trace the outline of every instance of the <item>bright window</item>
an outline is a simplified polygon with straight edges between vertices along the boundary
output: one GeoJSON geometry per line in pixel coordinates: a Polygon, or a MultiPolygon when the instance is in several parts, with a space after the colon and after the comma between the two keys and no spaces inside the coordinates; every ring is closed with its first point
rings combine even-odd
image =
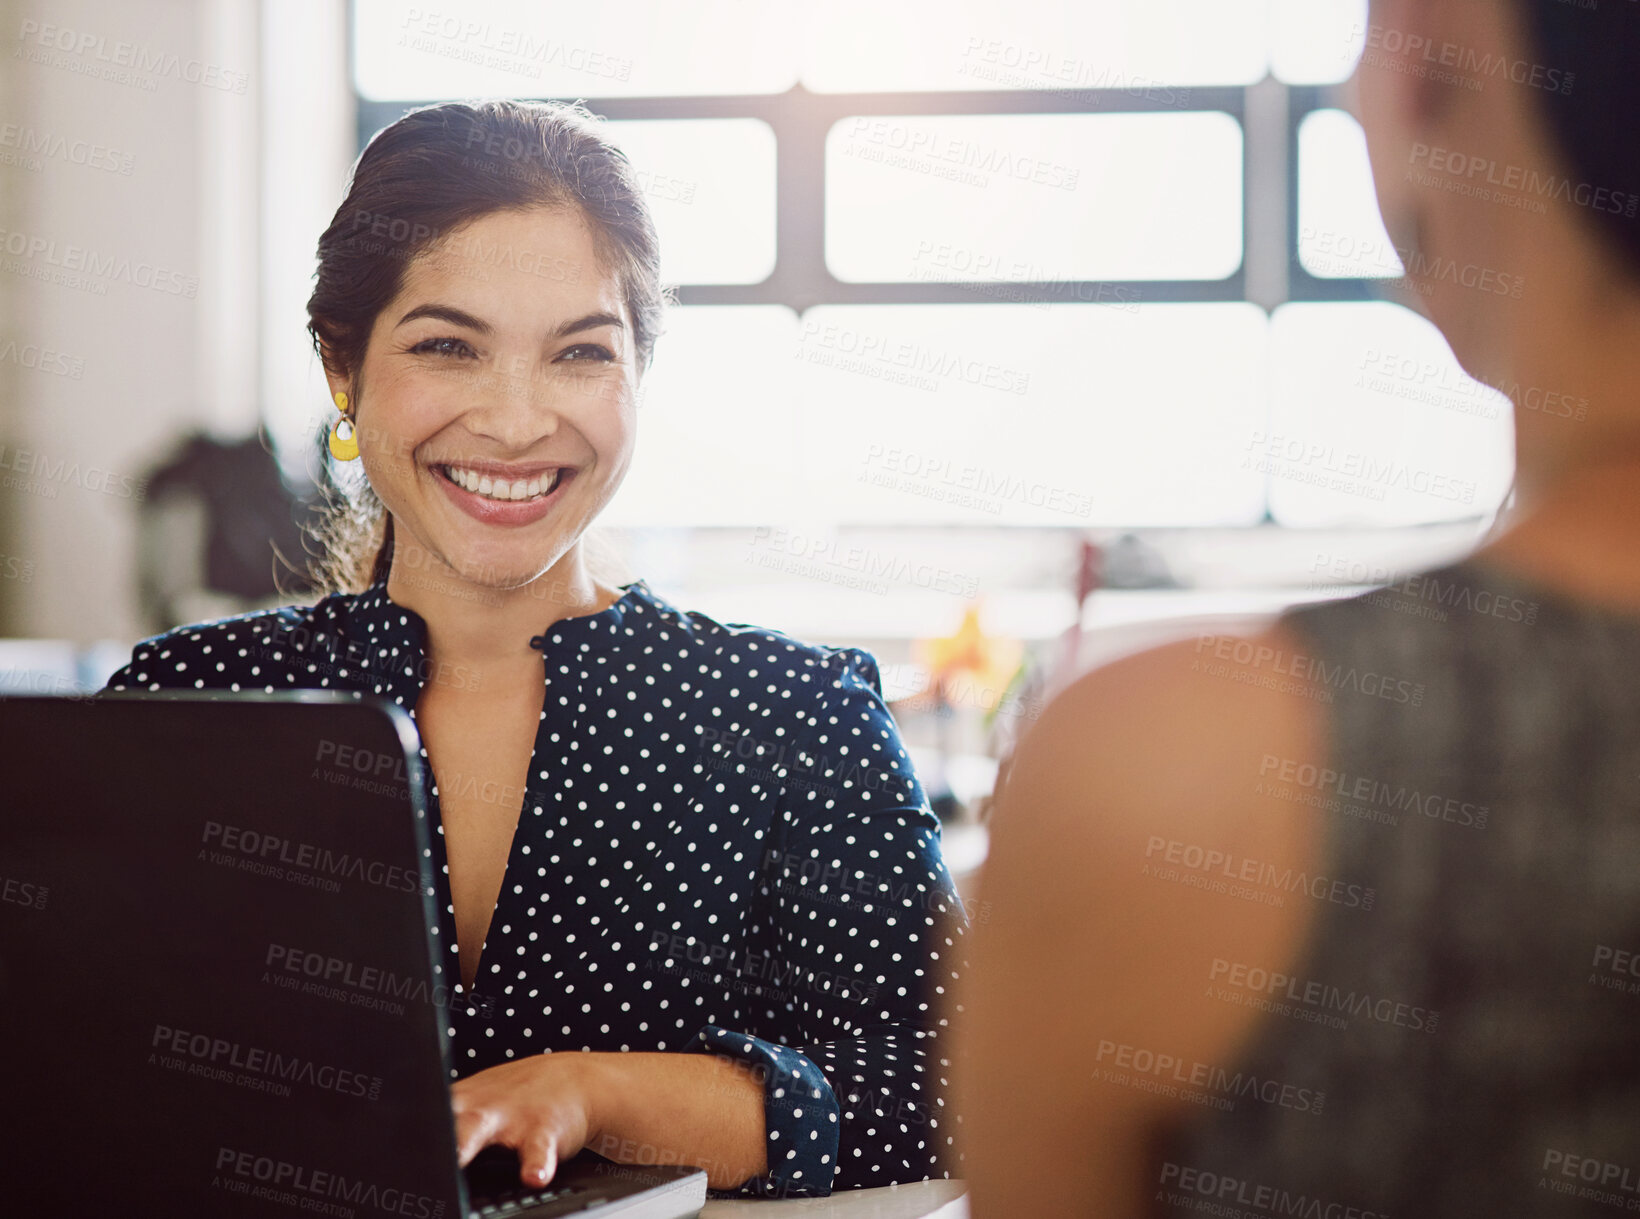
{"type": "Polygon", "coordinates": [[[1264,28],[1267,0],[1167,0],[1001,3],[987,0],[833,0],[808,6],[801,73],[806,87],[826,92],[860,92],[1016,89],[1078,91],[1108,89],[1140,91],[1171,86],[1246,85],[1263,77],[1269,62],[1264,28]]]}
{"type": "Polygon", "coordinates": [[[622,0],[617,4],[547,4],[531,0],[355,0],[355,81],[362,97],[378,100],[432,100],[486,96],[591,98],[778,92],[796,81],[797,46],[790,33],[797,18],[794,0],[622,0]]]}
{"type": "Polygon", "coordinates": [[[808,497],[840,522],[1052,526],[1253,524],[1263,514],[1263,479],[1236,467],[1238,439],[1264,419],[1266,317],[1245,304],[1141,306],[1061,305],[1042,310],[1004,305],[820,307],[803,315],[796,355],[803,374],[803,455],[808,497]]]}
{"type": "Polygon", "coordinates": [[[1281,524],[1302,527],[1405,525],[1473,517],[1502,501],[1512,476],[1513,419],[1509,399],[1465,375],[1437,328],[1405,308],[1385,303],[1284,306],[1271,318],[1272,394],[1269,424],[1244,437],[1244,453],[1269,477],[1271,514],[1281,524]]]}
{"type": "Polygon", "coordinates": [[[801,489],[791,477],[800,464],[801,420],[791,374],[798,322],[791,310],[776,306],[683,307],[672,310],[653,365],[643,380],[638,419],[638,446],[625,483],[599,521],[612,526],[679,525],[736,526],[786,518],[799,507],[801,489]]]}
{"type": "Polygon", "coordinates": [[[1299,253],[1305,270],[1320,278],[1394,278],[1403,274],[1402,262],[1383,224],[1376,201],[1364,132],[1354,118],[1341,110],[1318,110],[1308,115],[1299,127],[1299,253]]]}
{"type": "Polygon", "coordinates": [[[663,278],[670,283],[707,284],[748,284],[766,279],[775,266],[776,144],[768,124],[752,119],[622,121],[609,124],[612,137],[633,162],[660,238],[663,278]]]}
{"type": "Polygon", "coordinates": [[[1369,0],[1272,0],[1270,10],[1271,70],[1276,77],[1289,84],[1336,84],[1350,77],[1365,46],[1369,0]]]}
{"type": "Polygon", "coordinates": [[[827,137],[827,259],[835,275],[850,281],[907,280],[971,281],[1220,279],[1236,271],[1242,260],[1242,133],[1234,118],[1219,112],[1153,114],[896,117],[850,116],[833,126],[827,137]]]}

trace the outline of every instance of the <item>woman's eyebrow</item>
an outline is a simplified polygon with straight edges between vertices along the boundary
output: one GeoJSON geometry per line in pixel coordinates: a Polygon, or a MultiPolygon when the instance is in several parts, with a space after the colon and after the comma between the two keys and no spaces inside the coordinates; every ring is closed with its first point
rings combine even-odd
{"type": "Polygon", "coordinates": [[[606,325],[624,327],[624,321],[617,315],[601,311],[589,314],[577,320],[565,323],[556,328],[551,337],[561,338],[573,333],[606,325]]]}
{"type": "MultiPolygon", "coordinates": [[[[413,308],[400,319],[398,327],[419,318],[429,318],[446,321],[472,330],[487,337],[493,333],[493,327],[482,319],[453,306],[436,303],[428,303],[413,308]]],[[[550,337],[559,338],[582,331],[606,325],[624,328],[625,323],[619,316],[605,311],[598,311],[559,325],[550,337]]]]}
{"type": "Polygon", "coordinates": [[[397,325],[401,326],[413,320],[424,318],[443,320],[475,331],[488,337],[494,330],[490,324],[456,307],[435,303],[428,303],[413,308],[402,317],[397,325]]]}

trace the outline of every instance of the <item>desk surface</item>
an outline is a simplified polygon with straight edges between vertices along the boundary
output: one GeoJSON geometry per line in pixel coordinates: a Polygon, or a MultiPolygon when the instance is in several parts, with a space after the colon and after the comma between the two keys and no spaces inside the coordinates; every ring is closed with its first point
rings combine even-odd
{"type": "Polygon", "coordinates": [[[826,1198],[775,1200],[753,1200],[733,1199],[709,1200],[700,1219],[775,1219],[782,1216],[805,1216],[809,1219],[968,1219],[964,1182],[940,1179],[882,1188],[843,1191],[826,1198]]]}

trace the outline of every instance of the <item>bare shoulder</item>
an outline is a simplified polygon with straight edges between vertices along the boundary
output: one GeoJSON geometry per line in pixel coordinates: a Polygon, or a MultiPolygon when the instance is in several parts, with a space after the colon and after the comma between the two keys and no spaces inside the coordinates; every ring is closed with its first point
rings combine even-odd
{"type": "Polygon", "coordinates": [[[1263,777],[1276,759],[1309,758],[1324,749],[1326,694],[1287,674],[1303,662],[1304,644],[1278,623],[1246,634],[1207,634],[1135,654],[1085,674],[1053,700],[1007,765],[1007,786],[1015,797],[1000,801],[995,831],[1007,837],[1009,819],[1107,843],[1110,836],[1163,828],[1199,836],[1268,839],[1263,777]]]}
{"type": "MultiPolygon", "coordinates": [[[[1125,1194],[1116,1181],[1092,1181],[1105,1168],[1114,1179],[1136,1162],[1143,1133],[1175,1100],[1144,1073],[1156,1064],[1229,1065],[1258,1013],[1211,997],[1214,965],[1227,961],[1275,969],[1291,962],[1310,926],[1309,902],[1290,882],[1313,871],[1322,843],[1314,809],[1277,798],[1267,779],[1272,769],[1325,756],[1325,697],[1281,676],[1304,645],[1277,623],[1240,636],[1204,636],[1137,654],[1087,674],[1054,699],[1016,751],[997,799],[979,897],[988,919],[976,929],[972,976],[963,996],[973,1079],[991,1078],[1022,1023],[1046,1043],[1074,1046],[1078,1069],[1015,1066],[1007,1088],[975,1085],[970,1137],[979,1156],[1004,1149],[1003,1163],[1094,1143],[1113,1152],[1091,1161],[1083,1187],[1121,1213],[1125,1194]]],[[[981,1193],[999,1188],[991,1162],[972,1171],[981,1193]]]]}
{"type": "MultiPolygon", "coordinates": [[[[1325,756],[1325,703],[1301,683],[1278,679],[1286,658],[1302,655],[1302,645],[1278,624],[1243,636],[1204,635],[1128,657],[1083,676],[1053,701],[1011,759],[992,823],[992,847],[985,871],[986,897],[1001,914],[1030,895],[1039,912],[1031,920],[1039,929],[1124,926],[1134,947],[1184,958],[1235,950],[1265,956],[1290,954],[1306,929],[1302,904],[1270,880],[1306,872],[1321,851],[1315,810],[1277,797],[1269,775],[1325,756]]],[[[1200,990],[1193,965],[1177,976],[1148,969],[1137,980],[1159,1003],[1200,990]]],[[[1063,932],[1032,940],[1063,962],[1107,951],[1091,936],[1061,943],[1063,932]]]]}

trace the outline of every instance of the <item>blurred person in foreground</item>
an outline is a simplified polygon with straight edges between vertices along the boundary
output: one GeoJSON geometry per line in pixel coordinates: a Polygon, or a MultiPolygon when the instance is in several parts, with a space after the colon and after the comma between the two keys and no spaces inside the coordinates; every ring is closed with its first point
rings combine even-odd
{"type": "Polygon", "coordinates": [[[1376,0],[1352,102],[1366,130],[1381,211],[1419,299],[1466,369],[1515,400],[1516,511],[1472,558],[1358,598],[1298,609],[1246,638],[1205,636],[1137,655],[1088,674],[1057,699],[1017,751],[1000,795],[980,898],[992,911],[959,998],[959,1107],[974,1216],[1213,1214],[1351,1216],[1596,1214],[1640,1206],[1640,348],[1640,13],[1633,0],[1376,0]],[[1519,299],[1477,288],[1486,270],[1524,284],[1519,299]]]}

